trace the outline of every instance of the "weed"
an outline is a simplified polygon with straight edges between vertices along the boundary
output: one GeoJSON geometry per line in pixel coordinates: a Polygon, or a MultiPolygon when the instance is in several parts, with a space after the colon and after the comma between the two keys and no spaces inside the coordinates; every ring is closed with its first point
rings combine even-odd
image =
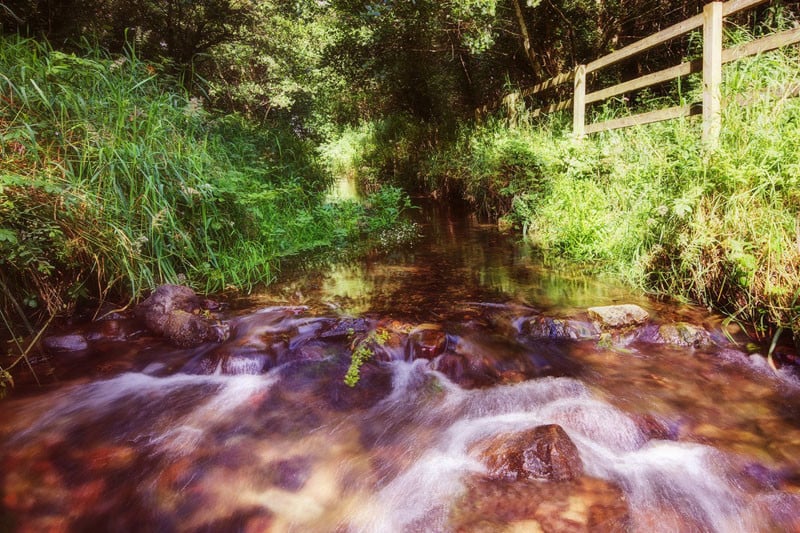
{"type": "Polygon", "coordinates": [[[385,345],[389,338],[389,332],[381,329],[377,329],[370,332],[363,338],[354,340],[351,346],[352,352],[350,365],[344,379],[344,383],[350,387],[354,387],[360,381],[360,368],[374,356],[376,347],[385,345]]]}

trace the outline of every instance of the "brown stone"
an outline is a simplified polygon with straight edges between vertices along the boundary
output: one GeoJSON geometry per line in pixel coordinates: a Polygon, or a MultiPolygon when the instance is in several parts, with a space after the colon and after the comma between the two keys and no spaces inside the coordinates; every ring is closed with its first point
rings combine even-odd
{"type": "Polygon", "coordinates": [[[687,323],[682,322],[674,324],[666,324],[659,326],[658,331],[657,341],[676,346],[698,348],[708,347],[713,344],[709,333],[703,328],[687,323]]]}
{"type": "Polygon", "coordinates": [[[482,447],[481,458],[488,468],[488,476],[493,479],[526,479],[530,478],[560,481],[574,479],[583,474],[583,465],[576,447],[561,426],[553,424],[536,427],[526,431],[496,436],[482,447]]]}
{"type": "Polygon", "coordinates": [[[134,312],[136,317],[144,321],[148,328],[156,334],[162,335],[166,333],[164,324],[166,317],[174,311],[182,311],[190,314],[201,309],[201,299],[188,287],[168,284],[157,287],[149,297],[135,307],[134,312]]]}
{"type": "Polygon", "coordinates": [[[58,335],[45,337],[42,342],[45,349],[49,351],[60,352],[71,352],[82,351],[88,349],[88,343],[86,338],[80,334],[68,334],[66,335],[58,335]]]}
{"type": "Polygon", "coordinates": [[[572,339],[574,340],[596,338],[599,336],[599,330],[591,323],[568,319],[564,319],[542,316],[535,316],[525,321],[522,331],[534,338],[565,339],[572,339]]]}
{"type": "Polygon", "coordinates": [[[205,342],[220,342],[226,339],[229,333],[227,325],[216,323],[200,313],[204,301],[197,296],[190,288],[184,286],[170,285],[161,285],[148,298],[135,307],[134,311],[137,318],[143,321],[149,330],[170,340],[175,344],[182,347],[189,347],[196,346],[205,342]]]}
{"type": "Polygon", "coordinates": [[[214,328],[212,323],[200,316],[181,310],[174,310],[165,316],[162,325],[163,335],[168,338],[177,345],[183,347],[192,347],[208,341],[220,341],[221,334],[214,328]]]}
{"type": "Polygon", "coordinates": [[[593,307],[587,310],[589,317],[599,323],[602,327],[611,328],[620,328],[642,324],[649,318],[648,312],[639,306],[632,304],[622,304],[609,306],[593,307]]]}
{"type": "Polygon", "coordinates": [[[458,354],[448,353],[441,357],[435,364],[435,370],[443,373],[453,382],[463,386],[469,384],[465,382],[471,381],[467,372],[468,364],[464,357],[458,354]]]}
{"type": "Polygon", "coordinates": [[[408,359],[412,360],[420,358],[431,360],[443,353],[447,346],[447,338],[445,333],[438,325],[430,324],[423,324],[416,327],[410,331],[408,339],[408,359]]]}
{"type": "Polygon", "coordinates": [[[86,334],[86,339],[91,342],[100,341],[118,341],[127,340],[137,335],[142,333],[144,329],[139,321],[132,319],[120,318],[122,319],[106,319],[94,322],[89,325],[86,334]]]}
{"type": "Polygon", "coordinates": [[[674,440],[675,436],[666,424],[651,414],[645,413],[632,417],[638,428],[647,440],[653,439],[664,440],[674,440]]]}
{"type": "Polygon", "coordinates": [[[533,480],[513,481],[473,478],[466,480],[466,490],[451,508],[449,529],[461,532],[486,531],[567,532],[571,531],[580,532],[605,533],[630,531],[631,521],[623,493],[619,488],[606,481],[585,476],[576,480],[554,483],[544,483],[533,480]]]}

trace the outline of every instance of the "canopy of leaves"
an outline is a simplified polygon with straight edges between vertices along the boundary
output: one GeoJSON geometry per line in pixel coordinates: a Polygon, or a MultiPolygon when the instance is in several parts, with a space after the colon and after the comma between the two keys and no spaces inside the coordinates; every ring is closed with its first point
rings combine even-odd
{"type": "MultiPolygon", "coordinates": [[[[341,126],[399,111],[424,121],[437,122],[469,117],[476,108],[496,100],[510,86],[528,85],[572,67],[701,11],[703,1],[678,2],[667,0],[326,0],[159,0],[3,0],[0,4],[0,21],[3,31],[46,37],[57,47],[75,47],[83,38],[98,43],[113,55],[134,46],[139,57],[166,64],[191,90],[222,110],[239,111],[258,118],[279,118],[293,123],[299,133],[323,132],[341,126]]],[[[687,42],[651,53],[658,60],[686,54],[687,42]]],[[[642,69],[637,63],[622,66],[619,76],[642,69]]]]}

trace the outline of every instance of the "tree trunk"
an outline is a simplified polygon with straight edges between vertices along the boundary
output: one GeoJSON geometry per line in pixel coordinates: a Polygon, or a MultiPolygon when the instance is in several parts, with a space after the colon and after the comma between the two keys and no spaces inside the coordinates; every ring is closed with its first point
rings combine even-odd
{"type": "Polygon", "coordinates": [[[521,36],[522,36],[523,46],[526,56],[533,70],[535,77],[541,80],[543,76],[542,69],[534,54],[531,43],[530,36],[524,17],[520,0],[513,0],[514,7],[521,36]]]}

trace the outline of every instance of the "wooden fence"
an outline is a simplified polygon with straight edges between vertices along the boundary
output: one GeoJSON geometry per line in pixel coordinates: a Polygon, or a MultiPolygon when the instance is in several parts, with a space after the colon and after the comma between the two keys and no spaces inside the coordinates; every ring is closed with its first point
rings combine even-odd
{"type": "Polygon", "coordinates": [[[623,48],[584,65],[578,65],[572,72],[561,74],[527,89],[506,96],[503,101],[507,106],[513,106],[517,100],[539,94],[546,90],[573,81],[573,98],[535,109],[531,115],[536,116],[573,108],[573,132],[578,137],[597,132],[700,114],[703,116],[702,138],[705,145],[716,146],[719,137],[721,110],[720,88],[722,77],[722,65],[742,58],[800,42],[800,27],[777,33],[727,49],[723,49],[722,38],[724,17],[752,8],[769,0],[730,0],[726,2],[713,2],[705,5],[702,13],[667,28],[623,48]],[[679,78],[697,72],[702,72],[703,82],[702,102],[656,110],[597,123],[586,124],[586,106],[616,96],[679,78]],[[690,61],[605,88],[587,93],[586,86],[587,76],[609,66],[701,27],[703,32],[703,59],[690,61]]]}

